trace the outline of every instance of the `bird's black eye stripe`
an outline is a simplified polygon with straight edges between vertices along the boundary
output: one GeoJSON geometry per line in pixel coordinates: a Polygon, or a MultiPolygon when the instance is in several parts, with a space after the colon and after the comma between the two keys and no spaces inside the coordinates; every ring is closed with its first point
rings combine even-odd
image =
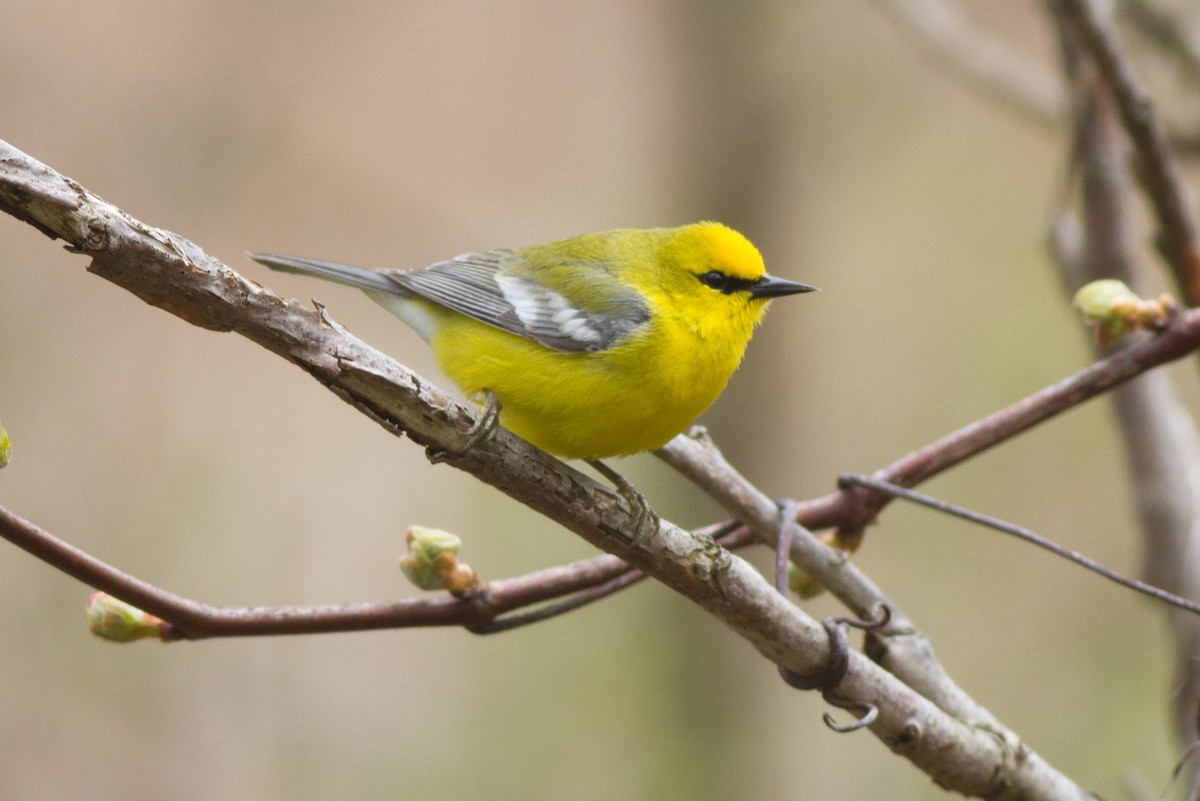
{"type": "Polygon", "coordinates": [[[747,291],[759,282],[759,279],[745,279],[733,277],[716,270],[711,270],[697,276],[704,285],[728,295],[738,291],[747,291]]]}

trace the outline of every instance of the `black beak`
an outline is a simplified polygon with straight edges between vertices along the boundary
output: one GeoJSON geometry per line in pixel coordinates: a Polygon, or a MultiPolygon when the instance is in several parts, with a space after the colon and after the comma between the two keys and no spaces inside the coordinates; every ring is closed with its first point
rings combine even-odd
{"type": "Polygon", "coordinates": [[[816,287],[771,276],[766,274],[748,289],[753,298],[771,298],[795,294],[817,291],[816,287]]]}

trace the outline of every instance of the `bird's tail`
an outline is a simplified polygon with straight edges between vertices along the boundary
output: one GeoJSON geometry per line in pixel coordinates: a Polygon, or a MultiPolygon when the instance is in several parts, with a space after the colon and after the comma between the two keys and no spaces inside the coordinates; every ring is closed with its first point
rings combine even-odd
{"type": "Polygon", "coordinates": [[[248,257],[274,270],[291,273],[312,275],[365,290],[390,294],[410,295],[408,291],[385,274],[377,271],[334,262],[276,254],[249,252],[248,257]]]}

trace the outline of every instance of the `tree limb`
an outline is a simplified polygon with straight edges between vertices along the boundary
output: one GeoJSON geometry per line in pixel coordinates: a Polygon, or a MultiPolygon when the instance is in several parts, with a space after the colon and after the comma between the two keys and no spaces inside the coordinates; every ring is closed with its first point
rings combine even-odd
{"type": "MultiPolygon", "coordinates": [[[[403,432],[424,446],[453,452],[460,447],[473,420],[473,413],[400,365],[347,333],[320,311],[309,310],[239,276],[189,242],[138,221],[6,143],[0,142],[0,207],[93,258],[89,270],[188,321],[213,330],[234,331],[291,360],[337,394],[394,432],[403,432]]],[[[691,534],[664,520],[653,537],[630,538],[636,512],[619,496],[503,430],[450,462],[496,487],[605,550],[614,553],[714,614],[774,663],[802,675],[813,675],[823,663],[827,644],[825,630],[778,593],[752,567],[708,538],[691,534]]],[[[862,655],[852,652],[848,672],[835,690],[839,697],[880,710],[869,729],[890,748],[913,762],[943,787],[986,798],[1088,798],[1088,794],[1023,746],[1012,749],[989,733],[953,718],[862,655]]]]}
{"type": "Polygon", "coordinates": [[[1138,157],[1139,177],[1154,208],[1159,226],[1159,246],[1190,306],[1200,304],[1200,252],[1197,248],[1197,232],[1195,201],[1184,180],[1170,144],[1167,132],[1158,115],[1154,113],[1152,99],[1140,82],[1119,41],[1111,23],[1094,0],[1051,0],[1048,5],[1077,31],[1086,50],[1111,93],[1118,114],[1135,147],[1138,157]]]}
{"type": "MultiPolygon", "coordinates": [[[[1086,401],[1125,383],[1158,366],[1194,352],[1200,345],[1200,310],[1184,310],[1177,313],[1161,332],[1109,356],[1060,381],[906,455],[872,475],[876,478],[905,487],[912,487],[1086,401]]],[[[812,530],[836,526],[852,530],[851,542],[891,499],[877,493],[841,490],[797,505],[797,521],[812,530]]]]}
{"type": "MultiPolygon", "coordinates": [[[[1119,388],[1114,394],[1117,428],[1125,453],[1142,532],[1145,576],[1152,584],[1184,597],[1200,597],[1200,563],[1193,557],[1200,547],[1200,435],[1166,372],[1159,371],[1119,388]]],[[[1118,278],[1138,290],[1149,283],[1136,248],[1136,216],[1133,204],[1133,179],[1125,156],[1129,145],[1122,132],[1107,80],[1102,81],[1094,61],[1086,57],[1074,19],[1058,15],[1064,65],[1072,86],[1074,130],[1073,158],[1081,178],[1080,199],[1081,237],[1073,250],[1059,240],[1055,249],[1068,293],[1096,278],[1118,278]]],[[[1175,650],[1177,691],[1171,699],[1176,735],[1185,748],[1200,738],[1200,620],[1173,609],[1170,618],[1175,650]]],[[[1189,761],[1185,781],[1193,799],[1200,790],[1200,774],[1189,761]]]]}

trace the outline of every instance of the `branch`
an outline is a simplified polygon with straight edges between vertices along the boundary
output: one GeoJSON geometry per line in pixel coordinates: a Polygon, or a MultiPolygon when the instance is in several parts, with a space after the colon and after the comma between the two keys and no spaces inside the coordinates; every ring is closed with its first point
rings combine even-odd
{"type": "MultiPolygon", "coordinates": [[[[248,281],[178,236],[146,226],[10,145],[0,142],[0,207],[93,258],[89,270],[125,288],[149,302],[201,327],[238,333],[299,365],[317,380],[394,433],[403,432],[424,446],[454,452],[463,445],[474,415],[422,379],[342,330],[321,310],[311,311],[248,281]]],[[[449,461],[568,528],[601,549],[615,553],[716,616],[777,665],[801,675],[813,675],[822,667],[828,643],[824,629],[774,590],[749,564],[717,545],[711,538],[695,535],[663,520],[654,536],[631,538],[637,512],[621,497],[503,430],[449,461]]],[[[874,705],[880,712],[870,728],[875,735],[950,790],[991,798],[1088,798],[1087,793],[1024,748],[1015,753],[988,733],[954,719],[859,653],[851,653],[848,670],[835,694],[857,705],[874,705]]]]}
{"type": "MultiPolygon", "coordinates": [[[[1144,574],[1151,583],[1184,597],[1200,597],[1200,567],[1192,556],[1200,546],[1200,439],[1195,424],[1176,392],[1169,375],[1160,371],[1120,388],[1114,395],[1118,426],[1128,465],[1144,541],[1144,574]]],[[[1059,16],[1064,65],[1072,83],[1075,126],[1074,158],[1080,161],[1082,236],[1075,251],[1067,248],[1060,238],[1055,251],[1070,295],[1082,284],[1100,277],[1115,277],[1138,289],[1148,283],[1134,246],[1136,217],[1132,202],[1132,180],[1124,154],[1127,144],[1118,125],[1111,98],[1095,74],[1097,70],[1081,53],[1082,46],[1075,28],[1059,16]]],[[[1185,747],[1197,740],[1197,716],[1200,706],[1200,623],[1191,616],[1173,611],[1170,617],[1175,648],[1177,692],[1173,694],[1172,707],[1177,737],[1185,747]]],[[[1188,763],[1189,797],[1194,797],[1200,784],[1200,772],[1188,763]]]]}
{"type": "MultiPolygon", "coordinates": [[[[875,473],[871,477],[904,487],[912,487],[1071,408],[1129,381],[1156,367],[1189,354],[1200,348],[1200,310],[1184,310],[1176,313],[1160,333],[1101,360],[1067,378],[913,452],[875,473]]],[[[867,491],[842,490],[797,505],[797,521],[811,530],[837,526],[850,531],[852,545],[857,535],[890,500],[885,496],[867,491]]]]}
{"type": "Polygon", "coordinates": [[[1112,95],[1118,114],[1136,149],[1141,182],[1155,210],[1159,228],[1159,248],[1173,271],[1177,283],[1190,305],[1200,304],[1200,252],[1197,248],[1197,234],[1194,199],[1187,188],[1169,142],[1167,131],[1154,111],[1152,99],[1140,83],[1109,21],[1093,0],[1052,0],[1048,4],[1054,14],[1077,31],[1085,48],[1112,95]]]}
{"type": "Polygon", "coordinates": [[[839,477],[839,484],[863,486],[892,495],[960,519],[1010,535],[1022,541],[1036,546],[1113,582],[1195,616],[1200,616],[1200,603],[1171,593],[1157,586],[1126,577],[1075,550],[1063,546],[1026,528],[986,514],[940,500],[918,492],[856,474],[846,473],[839,477]]]}
{"type": "Polygon", "coordinates": [[[167,622],[163,640],[192,640],[219,637],[308,634],[435,626],[463,626],[472,629],[510,628],[504,613],[574,593],[585,593],[616,581],[631,582],[642,576],[617,557],[607,554],[514,578],[490,581],[468,599],[446,596],[336,605],[232,608],[217,607],[183,598],[129,575],[58,538],[7,509],[0,506],[0,536],[44,562],[94,588],[118,598],[167,622]]]}
{"type": "MultiPolygon", "coordinates": [[[[898,29],[949,75],[1003,106],[1045,127],[1056,127],[1067,121],[1065,96],[1051,72],[1031,65],[1027,57],[1011,48],[1003,41],[975,27],[951,0],[874,0],[892,18],[898,29]]],[[[1144,36],[1178,61],[1189,74],[1195,75],[1200,68],[1200,40],[1181,31],[1182,22],[1144,0],[1121,0],[1120,10],[1144,36]]],[[[1177,150],[1190,155],[1200,151],[1200,136],[1193,130],[1167,130],[1168,140],[1177,150]]]]}
{"type": "MultiPolygon", "coordinates": [[[[1010,748],[1019,747],[1020,740],[986,709],[976,702],[952,680],[934,654],[931,642],[916,627],[904,611],[862,572],[842,551],[827,545],[798,524],[791,536],[790,559],[861,618],[868,617],[869,611],[883,605],[892,612],[888,624],[872,633],[870,653],[877,662],[944,711],[969,724],[991,731],[1010,748]]],[[[774,545],[778,540],[778,507],[730,464],[701,429],[693,429],[687,437],[677,437],[657,452],[662,459],[702,488],[736,518],[745,522],[764,542],[774,545]]]]}
{"type": "Polygon", "coordinates": [[[1157,6],[1148,0],[1122,0],[1118,4],[1118,9],[1137,29],[1140,33],[1166,53],[1173,55],[1183,70],[1193,77],[1200,76],[1200,39],[1196,35],[1195,26],[1189,24],[1178,11],[1168,11],[1157,6]]]}

